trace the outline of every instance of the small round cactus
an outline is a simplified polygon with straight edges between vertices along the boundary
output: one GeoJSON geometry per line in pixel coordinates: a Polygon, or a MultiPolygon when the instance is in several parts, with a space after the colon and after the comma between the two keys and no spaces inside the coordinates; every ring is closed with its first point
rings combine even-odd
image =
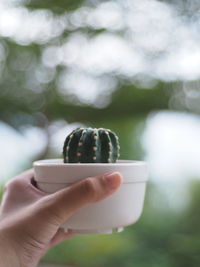
{"type": "Polygon", "coordinates": [[[98,129],[94,128],[77,128],[68,135],[65,140],[63,148],[64,163],[115,163],[119,156],[119,149],[120,149],[119,145],[118,138],[115,133],[108,129],[100,128],[98,129]]]}

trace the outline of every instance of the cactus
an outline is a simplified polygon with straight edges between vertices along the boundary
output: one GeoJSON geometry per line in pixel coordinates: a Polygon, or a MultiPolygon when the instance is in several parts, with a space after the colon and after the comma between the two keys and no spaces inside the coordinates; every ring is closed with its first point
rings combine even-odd
{"type": "Polygon", "coordinates": [[[120,149],[119,145],[118,138],[115,133],[108,129],[100,128],[98,129],[94,128],[77,128],[68,135],[65,140],[63,148],[64,163],[115,163],[119,156],[119,149],[120,149]]]}

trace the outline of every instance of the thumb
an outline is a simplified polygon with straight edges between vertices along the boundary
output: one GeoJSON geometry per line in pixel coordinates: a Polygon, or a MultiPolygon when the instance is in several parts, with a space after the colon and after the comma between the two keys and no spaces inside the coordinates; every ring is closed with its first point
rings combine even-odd
{"type": "Polygon", "coordinates": [[[101,200],[107,197],[113,193],[119,188],[122,183],[122,178],[121,173],[115,172],[113,173],[109,173],[95,177],[87,178],[68,187],[58,191],[45,197],[41,199],[44,205],[43,207],[47,210],[49,215],[55,218],[56,217],[59,224],[63,223],[74,213],[79,209],[90,203],[93,203],[101,200]]]}

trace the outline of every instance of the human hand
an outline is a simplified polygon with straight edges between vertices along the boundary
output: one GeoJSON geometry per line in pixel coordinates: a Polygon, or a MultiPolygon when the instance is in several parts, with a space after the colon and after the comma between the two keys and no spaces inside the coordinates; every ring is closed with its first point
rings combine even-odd
{"type": "Polygon", "coordinates": [[[85,179],[59,191],[51,194],[47,194],[39,190],[35,185],[33,170],[29,170],[14,178],[6,184],[0,210],[0,266],[5,267],[31,267],[36,266],[39,261],[49,248],[75,235],[71,233],[64,233],[59,227],[71,216],[79,209],[90,203],[94,203],[103,199],[115,192],[120,186],[122,182],[122,176],[118,173],[113,173],[85,179]]]}

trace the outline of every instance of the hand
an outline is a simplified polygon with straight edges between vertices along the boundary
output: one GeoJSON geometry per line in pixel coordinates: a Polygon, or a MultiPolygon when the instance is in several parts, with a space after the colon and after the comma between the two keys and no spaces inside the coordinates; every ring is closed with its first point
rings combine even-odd
{"type": "Polygon", "coordinates": [[[59,191],[51,194],[47,194],[39,190],[35,185],[33,170],[29,170],[16,177],[6,184],[0,210],[0,266],[5,267],[31,267],[36,266],[40,259],[47,251],[51,247],[75,235],[74,234],[64,233],[59,227],[74,213],[79,209],[90,203],[99,201],[114,193],[120,186],[122,182],[122,176],[118,173],[113,173],[85,179],[59,191]]]}

